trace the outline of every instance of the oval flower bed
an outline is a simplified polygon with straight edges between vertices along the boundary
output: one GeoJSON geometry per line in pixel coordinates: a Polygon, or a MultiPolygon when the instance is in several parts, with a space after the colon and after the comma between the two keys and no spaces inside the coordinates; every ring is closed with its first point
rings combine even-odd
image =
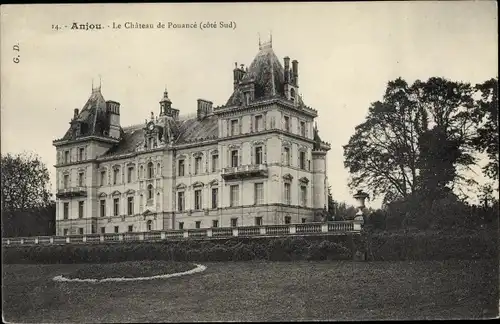
{"type": "Polygon", "coordinates": [[[196,273],[206,270],[205,266],[182,262],[160,261],[128,261],[126,262],[95,264],[86,264],[82,265],[73,272],[62,276],[57,276],[53,278],[56,281],[101,282],[112,281],[123,281],[146,280],[166,278],[196,273]]]}

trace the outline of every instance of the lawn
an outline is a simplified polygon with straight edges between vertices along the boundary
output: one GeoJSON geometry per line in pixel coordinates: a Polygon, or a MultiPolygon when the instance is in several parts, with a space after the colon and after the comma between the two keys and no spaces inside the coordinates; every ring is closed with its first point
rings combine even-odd
{"type": "Polygon", "coordinates": [[[479,260],[478,261],[374,262],[327,261],[323,262],[228,262],[202,263],[208,267],[204,272],[181,277],[138,282],[111,282],[95,284],[51,281],[54,276],[70,274],[90,265],[3,265],[3,319],[10,322],[84,322],[89,323],[108,322],[176,322],[199,321],[261,321],[427,319],[496,317],[498,309],[498,262],[479,260]]]}

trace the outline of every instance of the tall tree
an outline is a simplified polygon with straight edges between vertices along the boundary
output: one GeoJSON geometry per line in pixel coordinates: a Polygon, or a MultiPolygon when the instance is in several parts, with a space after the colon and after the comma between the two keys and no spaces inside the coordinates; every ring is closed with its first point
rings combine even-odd
{"type": "Polygon", "coordinates": [[[344,164],[351,174],[350,187],[356,188],[363,183],[372,191],[374,196],[383,193],[396,197],[405,197],[415,190],[417,171],[416,165],[418,153],[418,133],[427,129],[426,120],[418,106],[412,102],[411,89],[405,81],[400,78],[389,82],[383,99],[372,104],[365,121],[356,127],[354,135],[350,138],[349,143],[344,146],[344,164]]]}
{"type": "Polygon", "coordinates": [[[481,84],[476,85],[476,89],[481,97],[476,102],[476,115],[479,126],[477,132],[477,136],[474,138],[473,143],[479,151],[484,152],[488,155],[490,162],[483,168],[486,174],[493,179],[498,180],[499,168],[499,133],[498,110],[498,77],[487,81],[481,84]]]}
{"type": "Polygon", "coordinates": [[[24,211],[36,208],[46,207],[49,203],[51,196],[49,188],[49,173],[46,166],[36,154],[23,153],[15,155],[9,153],[1,156],[1,189],[2,195],[1,200],[2,204],[1,208],[3,213],[5,212],[24,211]]]}
{"type": "Polygon", "coordinates": [[[375,102],[370,107],[366,120],[355,128],[355,133],[344,147],[344,164],[351,174],[350,187],[357,187],[364,184],[375,196],[383,192],[385,202],[400,198],[405,198],[417,192],[426,191],[435,193],[445,191],[446,186],[454,184],[460,177],[456,167],[467,167],[475,161],[472,157],[473,148],[471,139],[474,133],[472,88],[469,84],[451,81],[441,78],[431,78],[425,82],[418,80],[410,86],[403,79],[399,78],[388,83],[387,88],[382,101],[375,102]]]}

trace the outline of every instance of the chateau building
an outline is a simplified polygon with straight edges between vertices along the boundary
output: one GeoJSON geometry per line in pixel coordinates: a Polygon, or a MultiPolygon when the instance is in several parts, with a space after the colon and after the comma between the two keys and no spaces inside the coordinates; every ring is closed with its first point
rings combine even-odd
{"type": "Polygon", "coordinates": [[[182,114],[182,110],[174,108],[166,90],[159,104],[159,114],[152,113],[141,125],[123,127],[120,123],[121,103],[104,99],[100,87],[94,88],[87,102],[80,111],[76,108],[68,130],[62,138],[53,142],[57,152],[56,175],[57,185],[57,235],[136,232],[141,231],[283,224],[315,221],[318,213],[327,207],[327,153],[331,146],[320,139],[314,121],[317,111],[305,105],[299,93],[299,78],[298,61],[285,57],[282,64],[273,51],[271,41],[259,45],[259,51],[249,67],[235,65],[233,91],[226,104],[215,108],[209,100],[197,99],[197,115],[187,116],[182,114]]]}

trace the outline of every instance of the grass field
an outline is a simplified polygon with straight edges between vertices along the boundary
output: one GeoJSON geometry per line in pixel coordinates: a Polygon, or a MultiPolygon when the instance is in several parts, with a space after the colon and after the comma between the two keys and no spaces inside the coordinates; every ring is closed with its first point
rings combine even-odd
{"type": "Polygon", "coordinates": [[[469,318],[496,317],[498,309],[498,264],[491,261],[479,260],[474,261],[384,262],[342,262],[336,261],[314,262],[233,262],[203,263],[208,269],[201,273],[181,277],[140,282],[82,283],[58,283],[51,280],[54,276],[69,274],[89,265],[3,265],[3,320],[10,322],[84,322],[89,323],[108,322],[175,322],[198,321],[258,321],[422,319],[469,318]]]}

